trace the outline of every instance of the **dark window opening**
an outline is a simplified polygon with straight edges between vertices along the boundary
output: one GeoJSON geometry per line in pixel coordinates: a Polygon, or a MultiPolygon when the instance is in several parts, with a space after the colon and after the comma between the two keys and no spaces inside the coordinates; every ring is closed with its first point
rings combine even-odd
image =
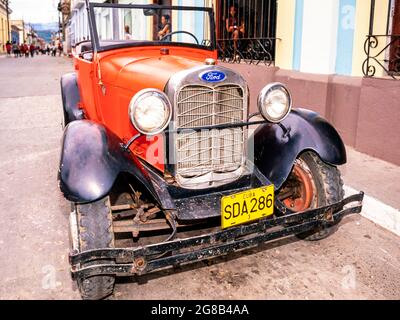
{"type": "Polygon", "coordinates": [[[229,62],[241,62],[258,64],[262,62],[269,65],[274,61],[276,33],[276,14],[277,0],[227,0],[229,1],[218,0],[217,13],[217,32],[219,56],[222,61],[229,62]]]}

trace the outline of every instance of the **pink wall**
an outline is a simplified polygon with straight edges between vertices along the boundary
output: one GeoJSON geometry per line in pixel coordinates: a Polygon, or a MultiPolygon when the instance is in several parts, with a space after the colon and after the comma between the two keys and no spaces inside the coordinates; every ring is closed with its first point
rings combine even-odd
{"type": "Polygon", "coordinates": [[[336,127],[347,145],[352,146],[357,150],[393,163],[400,165],[400,81],[385,79],[366,78],[330,75],[317,75],[285,70],[274,67],[239,64],[221,64],[242,74],[248,82],[251,96],[250,101],[252,113],[257,110],[256,103],[257,97],[261,89],[270,82],[278,81],[286,84],[292,93],[295,107],[301,107],[313,110],[321,114],[336,127]]]}

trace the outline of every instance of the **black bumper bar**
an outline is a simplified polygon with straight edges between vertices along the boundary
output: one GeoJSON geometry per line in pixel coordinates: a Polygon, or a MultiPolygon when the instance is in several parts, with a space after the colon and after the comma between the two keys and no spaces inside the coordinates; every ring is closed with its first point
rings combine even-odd
{"type": "Polygon", "coordinates": [[[252,224],[240,226],[210,234],[158,244],[135,248],[107,249],[92,250],[79,253],[75,252],[70,255],[71,270],[73,278],[84,278],[97,275],[116,275],[129,276],[137,274],[141,275],[181,264],[198,261],[227,254],[236,251],[255,246],[261,243],[278,239],[308,231],[320,226],[329,226],[348,215],[361,212],[364,193],[361,192],[332,205],[303,212],[283,216],[272,219],[267,218],[252,224]],[[81,268],[80,265],[99,259],[116,260],[115,264],[95,264],[81,268]],[[130,263],[118,263],[118,260],[128,261],[130,263]],[[171,252],[170,256],[164,255],[171,252]]]}

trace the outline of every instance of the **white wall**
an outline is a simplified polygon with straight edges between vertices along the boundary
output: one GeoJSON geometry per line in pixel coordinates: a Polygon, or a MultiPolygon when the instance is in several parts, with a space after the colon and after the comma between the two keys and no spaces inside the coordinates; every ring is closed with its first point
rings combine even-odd
{"type": "Polygon", "coordinates": [[[304,0],[303,32],[302,39],[302,45],[301,64],[300,71],[304,72],[324,74],[331,74],[335,73],[336,52],[339,8],[339,0],[304,0]]]}

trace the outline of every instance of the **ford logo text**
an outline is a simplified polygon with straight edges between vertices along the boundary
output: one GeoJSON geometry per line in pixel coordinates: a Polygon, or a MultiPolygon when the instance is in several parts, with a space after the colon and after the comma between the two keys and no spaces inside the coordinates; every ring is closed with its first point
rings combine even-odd
{"type": "Polygon", "coordinates": [[[226,78],[226,77],[225,73],[218,71],[207,71],[201,74],[200,73],[200,77],[203,81],[207,82],[211,82],[213,83],[217,82],[221,82],[225,80],[226,78]]]}

